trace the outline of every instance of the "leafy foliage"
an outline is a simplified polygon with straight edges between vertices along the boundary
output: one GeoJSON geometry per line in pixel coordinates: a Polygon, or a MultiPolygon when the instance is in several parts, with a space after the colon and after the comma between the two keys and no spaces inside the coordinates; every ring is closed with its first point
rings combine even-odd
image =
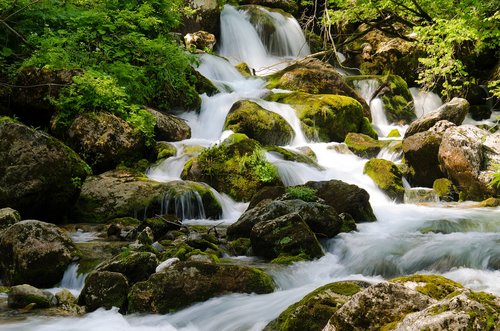
{"type": "Polygon", "coordinates": [[[287,194],[290,199],[298,199],[302,200],[306,202],[313,202],[317,200],[317,196],[316,195],[317,191],[316,189],[305,186],[291,186],[286,189],[287,194]]]}

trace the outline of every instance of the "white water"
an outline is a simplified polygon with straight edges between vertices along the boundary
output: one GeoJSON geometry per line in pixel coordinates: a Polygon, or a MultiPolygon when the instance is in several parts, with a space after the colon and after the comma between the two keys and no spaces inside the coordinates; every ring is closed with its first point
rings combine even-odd
{"type": "Polygon", "coordinates": [[[438,95],[432,92],[426,92],[419,88],[413,87],[409,89],[413,97],[416,117],[419,118],[428,113],[433,111],[442,105],[442,101],[438,95]]]}
{"type": "MultiPolygon", "coordinates": [[[[371,204],[377,217],[378,222],[358,224],[358,232],[344,233],[325,243],[327,254],[317,261],[298,263],[289,267],[278,267],[270,271],[279,287],[276,292],[265,295],[233,294],[211,299],[175,313],[166,315],[122,316],[115,310],[99,310],[80,319],[64,318],[37,318],[14,324],[2,324],[2,330],[62,330],[66,331],[111,330],[141,331],[158,330],[166,331],[179,330],[185,331],[260,330],[289,305],[317,287],[330,282],[351,279],[357,279],[377,282],[394,276],[419,272],[441,274],[476,290],[485,290],[500,295],[500,209],[487,209],[443,208],[438,205],[424,206],[408,204],[395,204],[383,194],[362,171],[366,161],[353,155],[336,153],[332,148],[336,143],[308,143],[300,137],[293,114],[281,106],[258,100],[265,93],[263,80],[255,78],[246,79],[233,70],[228,62],[213,56],[202,56],[200,71],[221,86],[225,92],[211,97],[204,96],[201,113],[184,115],[192,129],[194,139],[177,143],[178,153],[174,161],[167,160],[150,171],[150,177],[163,180],[179,179],[181,166],[184,162],[182,146],[193,145],[209,146],[216,143],[228,135],[223,129],[223,122],[232,104],[243,97],[255,100],[265,108],[281,114],[294,128],[296,135],[292,147],[307,145],[313,150],[322,169],[295,162],[284,160],[273,153],[268,154],[268,159],[278,167],[279,173],[286,185],[300,184],[312,180],[339,179],[362,187],[369,192],[371,204]]],[[[214,192],[223,206],[223,222],[227,224],[235,221],[245,208],[247,204],[237,204],[228,197],[214,192]]],[[[223,20],[236,19],[235,10],[230,7],[225,8],[223,20]]],[[[232,40],[226,35],[226,45],[237,44],[239,39],[232,40]]],[[[213,221],[195,220],[190,222],[205,222],[209,224],[218,224],[213,221]]],[[[237,28],[223,25],[223,34],[228,29],[237,28]]],[[[239,38],[242,33],[233,33],[233,38],[239,38]]]]}

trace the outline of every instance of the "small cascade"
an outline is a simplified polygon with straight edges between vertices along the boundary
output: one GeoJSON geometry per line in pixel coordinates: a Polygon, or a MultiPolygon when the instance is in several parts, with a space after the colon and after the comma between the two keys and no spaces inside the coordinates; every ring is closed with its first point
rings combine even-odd
{"type": "Polygon", "coordinates": [[[225,194],[222,194],[213,189],[212,188],[212,192],[216,198],[219,202],[222,208],[222,221],[228,221],[230,225],[232,223],[239,218],[239,217],[248,207],[249,203],[245,202],[235,202],[232,198],[225,194]]]}
{"type": "Polygon", "coordinates": [[[183,192],[167,193],[162,201],[161,208],[163,214],[171,214],[176,215],[179,219],[183,220],[188,219],[206,219],[206,215],[202,199],[199,193],[193,190],[188,190],[183,192]]]}
{"type": "Polygon", "coordinates": [[[266,155],[266,159],[271,163],[278,169],[278,173],[281,180],[285,186],[292,186],[305,184],[307,181],[314,180],[318,178],[324,178],[324,174],[319,170],[313,167],[303,163],[292,161],[284,160],[280,154],[276,153],[268,152],[266,155]]]}
{"type": "Polygon", "coordinates": [[[65,288],[73,292],[80,292],[84,285],[87,274],[81,273],[78,272],[79,268],[79,263],[71,263],[67,268],[60,283],[60,287],[65,288]]]}
{"type": "Polygon", "coordinates": [[[439,203],[439,197],[435,191],[431,188],[419,187],[413,188],[406,188],[404,195],[404,203],[439,203]]]}
{"type": "Polygon", "coordinates": [[[442,105],[442,101],[438,95],[432,92],[427,92],[419,88],[414,87],[410,88],[411,95],[412,93],[415,109],[415,113],[418,119],[422,116],[435,110],[442,105]]]}

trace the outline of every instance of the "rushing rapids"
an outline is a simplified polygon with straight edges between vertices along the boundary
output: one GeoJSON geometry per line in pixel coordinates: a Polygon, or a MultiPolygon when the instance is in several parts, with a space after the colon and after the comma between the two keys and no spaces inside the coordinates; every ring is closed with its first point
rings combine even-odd
{"type": "MultiPolygon", "coordinates": [[[[159,181],[179,180],[183,165],[191,156],[184,153],[185,147],[195,145],[207,147],[219,142],[229,135],[223,131],[224,121],[233,103],[242,99],[253,100],[266,109],[284,117],[294,130],[296,136],[288,148],[309,147],[315,152],[320,168],[285,160],[271,153],[266,156],[278,168],[280,176],[285,185],[296,185],[311,181],[337,179],[363,187],[370,195],[370,200],[378,221],[373,223],[358,225],[358,232],[344,233],[324,243],[326,255],[315,261],[297,263],[289,267],[275,267],[269,271],[279,286],[279,290],[271,294],[261,295],[234,294],[211,299],[172,314],[141,316],[123,316],[116,310],[99,310],[80,318],[35,318],[13,324],[2,325],[2,330],[134,330],[192,331],[197,330],[260,330],[288,306],[319,286],[335,281],[353,279],[375,282],[400,275],[416,273],[432,273],[441,274],[474,289],[500,294],[500,209],[443,208],[437,204],[427,206],[394,203],[376,187],[370,178],[363,174],[364,160],[353,155],[339,153],[330,147],[338,144],[308,142],[301,130],[298,118],[289,106],[260,99],[267,92],[264,81],[257,77],[244,78],[232,65],[244,61],[259,73],[265,73],[270,67],[296,56],[307,55],[308,49],[300,29],[283,28],[271,39],[263,40],[259,27],[251,24],[249,13],[226,6],[222,14],[222,38],[219,53],[231,61],[212,55],[201,55],[199,71],[217,85],[222,92],[211,97],[204,95],[200,114],[188,113],[181,115],[192,128],[192,139],[175,143],[179,154],[149,169],[148,176],[159,181]]],[[[385,135],[391,128],[406,129],[388,123],[379,99],[370,100],[374,123],[380,134],[385,135]]],[[[216,193],[223,204],[225,224],[235,222],[247,205],[236,203],[226,196],[216,193]]],[[[418,117],[440,105],[440,100],[434,95],[424,95],[413,89],[418,117]]],[[[359,89],[366,99],[374,92],[373,81],[359,83],[359,89]]],[[[276,13],[269,13],[278,24],[299,25],[291,18],[283,17],[276,13]]],[[[66,278],[62,284],[75,288],[81,287],[81,279],[76,282],[66,278]]],[[[201,219],[190,222],[212,222],[201,219]]]]}

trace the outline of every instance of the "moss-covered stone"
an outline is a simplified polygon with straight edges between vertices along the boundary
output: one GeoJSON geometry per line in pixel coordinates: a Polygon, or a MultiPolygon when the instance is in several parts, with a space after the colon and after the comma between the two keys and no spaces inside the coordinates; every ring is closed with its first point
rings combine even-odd
{"type": "Polygon", "coordinates": [[[479,205],[481,207],[499,207],[500,205],[500,198],[489,198],[487,199],[482,201],[479,205]]]}
{"type": "Polygon", "coordinates": [[[161,141],[160,141],[156,143],[155,147],[156,159],[159,160],[168,158],[176,155],[177,151],[177,149],[171,144],[167,142],[161,141]]]}
{"type": "Polygon", "coordinates": [[[383,190],[390,198],[402,203],[404,196],[404,189],[402,179],[402,174],[398,167],[393,162],[383,159],[370,159],[365,165],[363,172],[369,176],[381,190],[383,190]]]}
{"type": "Polygon", "coordinates": [[[354,154],[364,158],[371,158],[377,156],[380,151],[389,142],[385,141],[381,141],[374,139],[368,135],[357,133],[353,133],[351,132],[346,135],[344,142],[354,154]]]}
{"type": "Polygon", "coordinates": [[[441,201],[455,201],[458,199],[458,195],[453,184],[450,179],[444,178],[439,178],[434,181],[432,188],[439,197],[441,201]]]}
{"type": "Polygon", "coordinates": [[[396,129],[392,129],[388,134],[387,137],[392,138],[397,138],[401,137],[401,135],[398,129],[394,128],[396,129]]]}
{"type": "Polygon", "coordinates": [[[296,262],[307,261],[311,259],[308,255],[304,253],[301,253],[297,255],[293,255],[281,254],[277,257],[272,260],[271,259],[271,263],[278,264],[286,265],[290,265],[296,262]]]}
{"type": "Polygon", "coordinates": [[[242,100],[233,104],[226,118],[224,126],[225,130],[231,130],[236,133],[242,133],[264,145],[286,145],[290,143],[294,136],[293,130],[286,120],[278,114],[267,110],[263,108],[255,102],[247,100],[242,100]]]}
{"type": "Polygon", "coordinates": [[[127,295],[129,287],[126,277],[122,274],[117,272],[103,271],[96,272],[93,272],[86,278],[85,285],[78,298],[78,304],[86,306],[87,311],[93,311],[102,307],[110,310],[113,307],[117,307],[123,310],[126,306],[127,300],[127,295]]]}
{"type": "Polygon", "coordinates": [[[250,68],[247,63],[243,62],[236,65],[235,64],[235,68],[245,77],[249,77],[252,76],[252,72],[251,72],[250,68]]]}
{"type": "Polygon", "coordinates": [[[234,134],[227,139],[221,144],[205,150],[197,157],[190,162],[186,163],[182,174],[182,178],[207,183],[218,191],[226,193],[238,201],[249,201],[255,192],[266,186],[274,186],[281,183],[277,170],[274,166],[265,160],[263,150],[258,142],[242,134],[234,134]]]}
{"type": "Polygon", "coordinates": [[[243,255],[247,255],[247,253],[251,247],[251,242],[249,238],[239,238],[237,239],[229,242],[228,245],[229,250],[235,255],[239,255],[239,256],[243,255]]]}
{"type": "Polygon", "coordinates": [[[315,159],[314,151],[312,155],[306,151],[303,152],[305,153],[293,151],[289,149],[278,146],[265,146],[264,149],[269,152],[277,153],[285,160],[298,162],[307,164],[315,167],[320,168],[315,159]]]}
{"type": "Polygon", "coordinates": [[[426,275],[417,274],[409,276],[405,276],[392,279],[390,282],[402,284],[406,286],[405,284],[412,283],[417,283],[415,289],[419,292],[437,300],[441,300],[445,298],[451,294],[463,290],[463,286],[456,282],[446,278],[442,276],[434,275],[426,275]]]}
{"type": "Polygon", "coordinates": [[[377,138],[376,134],[369,122],[364,116],[362,107],[360,103],[352,98],[340,95],[320,94],[311,94],[300,92],[292,93],[280,93],[269,95],[268,100],[289,104],[297,111],[298,116],[301,121],[304,133],[308,139],[329,142],[331,141],[342,142],[349,132],[363,133],[373,138],[377,138]]]}
{"type": "Polygon", "coordinates": [[[156,267],[158,264],[158,260],[153,253],[145,252],[131,252],[128,254],[118,254],[110,260],[102,263],[95,269],[98,271],[108,271],[122,273],[127,279],[129,284],[131,285],[137,282],[148,279],[151,274],[155,272],[156,267]]]}
{"type": "Polygon", "coordinates": [[[352,296],[370,285],[368,283],[360,281],[343,281],[325,285],[315,290],[307,295],[300,301],[290,306],[274,320],[269,323],[264,329],[264,331],[321,331],[325,326],[332,315],[336,311],[352,296]]]}
{"type": "Polygon", "coordinates": [[[57,300],[54,295],[50,292],[42,290],[27,284],[20,285],[14,286],[10,289],[8,299],[8,306],[12,308],[24,308],[29,305],[33,305],[34,303],[35,308],[47,308],[51,307],[56,306],[57,300]]]}

